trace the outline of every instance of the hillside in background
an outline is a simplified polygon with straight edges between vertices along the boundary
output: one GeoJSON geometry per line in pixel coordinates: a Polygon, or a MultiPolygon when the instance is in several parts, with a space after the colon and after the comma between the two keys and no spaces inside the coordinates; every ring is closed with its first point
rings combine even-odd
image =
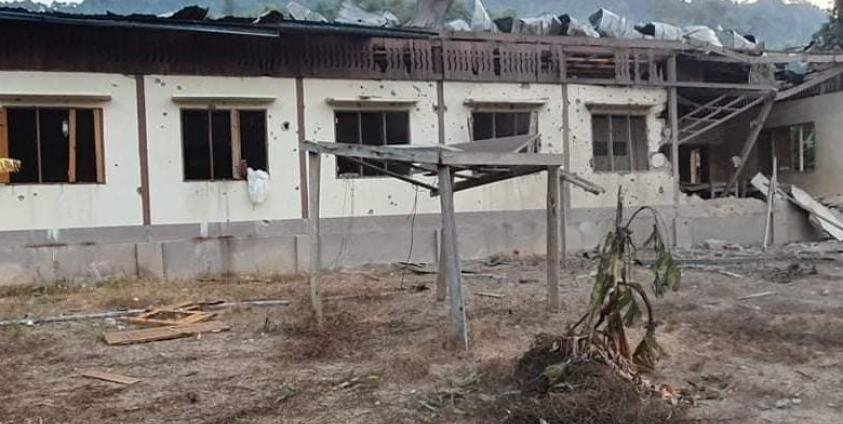
{"type": "MultiPolygon", "coordinates": [[[[484,0],[491,14],[498,16],[506,15],[531,16],[547,12],[558,14],[567,13],[582,19],[600,7],[605,7],[634,21],[659,21],[682,26],[696,24],[736,30],[757,35],[767,41],[768,47],[780,47],[805,45],[826,20],[826,12],[815,6],[803,1],[761,0],[751,3],[735,3],[728,0],[484,0]]],[[[194,4],[210,8],[214,15],[256,16],[269,9],[283,10],[288,0],[85,0],[80,4],[55,4],[52,9],[65,12],[92,14],[110,12],[120,14],[138,13],[159,14],[173,11],[194,4]]],[[[415,0],[359,0],[360,4],[369,9],[389,9],[406,20],[413,14],[415,0]]],[[[303,4],[313,8],[330,17],[335,13],[341,0],[298,0],[303,4]]],[[[12,7],[22,7],[32,10],[43,10],[45,5],[26,0],[20,0],[3,4],[12,7]]],[[[451,15],[457,16],[464,13],[464,7],[457,7],[451,15]]]]}

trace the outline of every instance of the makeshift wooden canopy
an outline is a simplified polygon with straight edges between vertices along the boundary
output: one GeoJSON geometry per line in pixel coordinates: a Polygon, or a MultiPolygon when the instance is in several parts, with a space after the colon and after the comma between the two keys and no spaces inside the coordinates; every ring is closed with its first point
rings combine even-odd
{"type": "Polygon", "coordinates": [[[548,172],[547,214],[547,308],[554,313],[559,310],[558,284],[560,263],[564,248],[564,207],[560,185],[564,180],[595,194],[604,191],[601,187],[560,169],[563,164],[563,156],[559,154],[538,153],[538,135],[526,135],[459,144],[423,146],[378,146],[304,141],[301,148],[308,152],[309,212],[308,227],[310,242],[310,284],[312,305],[318,321],[322,322],[322,300],[320,284],[321,259],[320,250],[319,202],[321,171],[321,154],[335,155],[403,181],[429,190],[432,196],[440,196],[442,221],[442,236],[440,240],[439,276],[437,284],[437,299],[446,300],[446,289],[450,294],[450,305],[454,335],[463,346],[468,347],[468,333],[463,295],[454,206],[454,193],[468,189],[544,171],[548,172]],[[383,165],[384,161],[412,170],[405,174],[396,172],[383,165]],[[439,177],[437,186],[417,178],[419,174],[439,177]]]}

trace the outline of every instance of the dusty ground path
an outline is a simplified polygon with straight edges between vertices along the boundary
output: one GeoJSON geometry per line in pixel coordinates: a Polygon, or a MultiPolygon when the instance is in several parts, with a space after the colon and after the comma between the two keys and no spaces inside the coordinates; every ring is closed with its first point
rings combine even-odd
{"type": "MultiPolygon", "coordinates": [[[[309,320],[306,279],[295,277],[261,281],[214,281],[175,283],[129,281],[85,287],[9,290],[0,298],[0,318],[145,307],[190,300],[290,299],[291,306],[279,308],[245,308],[222,311],[219,319],[231,325],[231,331],[196,338],[120,347],[104,345],[101,334],[118,326],[113,320],[0,328],[0,422],[6,423],[412,423],[491,422],[477,403],[514,389],[507,377],[515,361],[539,332],[559,333],[582,313],[590,288],[593,262],[579,258],[566,272],[560,285],[564,313],[550,316],[544,310],[544,268],[541,260],[528,258],[493,266],[474,264],[484,275],[465,278],[473,349],[466,353],[443,342],[449,327],[446,306],[435,301],[431,290],[436,276],[404,273],[388,266],[328,275],[325,279],[327,330],[319,334],[309,320]],[[78,377],[87,369],[100,369],[143,379],[129,388],[78,377]],[[477,293],[501,294],[503,298],[481,296],[477,293]]],[[[654,380],[694,390],[700,400],[691,415],[745,423],[840,423],[843,416],[843,260],[838,253],[835,260],[816,263],[817,274],[800,276],[787,284],[769,281],[791,262],[769,261],[727,267],[742,279],[708,270],[687,270],[681,291],[656,302],[662,344],[670,356],[661,363],[654,380]],[[764,292],[776,294],[745,300],[738,298],[764,292]]]]}

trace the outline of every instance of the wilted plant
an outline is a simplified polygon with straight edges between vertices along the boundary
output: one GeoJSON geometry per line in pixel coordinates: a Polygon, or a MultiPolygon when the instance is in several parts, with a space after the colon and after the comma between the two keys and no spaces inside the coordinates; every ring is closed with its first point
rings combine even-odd
{"type": "Polygon", "coordinates": [[[653,274],[652,290],[656,297],[661,297],[669,290],[678,290],[681,278],[681,271],[665,241],[661,216],[656,210],[650,207],[641,207],[624,223],[623,195],[619,189],[614,229],[608,233],[601,247],[599,267],[591,295],[589,311],[571,328],[569,336],[573,339],[572,347],[574,355],[596,356],[617,365],[622,369],[632,371],[636,366],[645,369],[652,369],[663,352],[655,337],[656,325],[649,296],[644,287],[633,279],[632,271],[639,249],[651,248],[657,257],[649,268],[653,274]],[[635,245],[630,227],[643,212],[651,212],[654,221],[652,233],[640,247],[635,245]],[[633,351],[630,347],[627,330],[641,319],[646,311],[646,333],[633,351]]]}

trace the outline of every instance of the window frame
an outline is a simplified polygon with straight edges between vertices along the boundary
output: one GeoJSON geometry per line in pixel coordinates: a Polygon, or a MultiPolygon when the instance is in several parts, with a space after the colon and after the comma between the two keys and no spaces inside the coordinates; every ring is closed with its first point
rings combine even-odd
{"type": "MultiPolygon", "coordinates": [[[[368,113],[379,114],[381,117],[381,129],[383,137],[383,144],[380,146],[401,145],[412,145],[412,115],[411,110],[407,109],[375,108],[337,108],[332,110],[334,122],[334,142],[340,144],[364,145],[362,138],[362,115],[368,113]],[[349,143],[336,141],[338,137],[337,128],[338,124],[337,119],[337,114],[356,114],[357,118],[357,143],[349,143]],[[407,141],[405,142],[390,144],[387,138],[388,131],[386,116],[393,113],[399,113],[406,114],[406,127],[407,141]]],[[[361,172],[357,174],[347,173],[340,174],[340,163],[343,158],[335,157],[335,177],[339,180],[378,179],[392,178],[390,175],[368,168],[361,164],[355,164],[361,172]],[[364,169],[369,169],[378,173],[374,175],[365,175],[364,169]]],[[[384,168],[392,172],[400,173],[401,172],[389,169],[388,164],[384,162],[384,168]]]]}
{"type": "Polygon", "coordinates": [[[777,154],[779,150],[777,143],[781,142],[777,134],[782,133],[786,133],[787,151],[789,154],[789,161],[788,165],[781,165],[781,160],[777,171],[782,172],[798,174],[808,174],[816,172],[817,164],[817,133],[815,121],[802,122],[765,128],[764,130],[771,145],[772,151],[777,154]],[[813,144],[814,153],[812,167],[807,169],[805,161],[805,128],[811,128],[814,137],[813,144]],[[792,130],[798,128],[800,140],[796,141],[791,138],[792,130]]]}
{"type": "Polygon", "coordinates": [[[600,109],[591,111],[590,121],[591,129],[591,163],[593,172],[601,174],[630,174],[651,172],[649,160],[650,159],[649,142],[647,138],[648,128],[648,115],[645,111],[600,109]],[[629,170],[617,170],[615,165],[614,144],[614,135],[613,118],[622,118],[626,123],[628,138],[625,143],[629,165],[629,170]],[[608,123],[606,128],[608,139],[602,144],[606,144],[609,169],[597,169],[595,160],[597,156],[594,152],[596,141],[594,135],[594,124],[595,118],[604,118],[608,123]],[[639,162],[645,164],[645,169],[637,169],[636,164],[643,158],[638,157],[634,139],[634,133],[632,123],[633,118],[640,119],[643,125],[644,144],[643,149],[645,153],[644,158],[639,162]]]}
{"type": "Polygon", "coordinates": [[[469,123],[469,137],[471,142],[480,142],[491,139],[502,138],[497,136],[497,114],[510,114],[514,115],[514,128],[518,128],[517,121],[518,115],[528,115],[528,129],[526,134],[514,134],[513,136],[537,134],[539,123],[539,111],[534,108],[520,108],[488,107],[476,107],[471,109],[468,117],[469,123]],[[492,137],[484,139],[477,139],[475,135],[476,133],[475,125],[476,121],[475,114],[491,114],[492,130],[492,137]]]}
{"type": "Polygon", "coordinates": [[[234,105],[219,106],[211,105],[182,106],[178,108],[182,162],[182,182],[189,183],[216,182],[233,182],[246,180],[246,169],[243,164],[241,128],[240,124],[241,120],[240,112],[262,112],[264,121],[263,143],[266,154],[266,167],[265,172],[270,173],[269,134],[269,109],[259,107],[242,107],[234,105]],[[187,144],[185,138],[184,111],[199,112],[205,112],[208,120],[208,138],[210,178],[187,178],[187,144]],[[213,112],[229,112],[229,128],[231,148],[231,156],[232,178],[215,178],[214,169],[213,112]]]}
{"type": "Polygon", "coordinates": [[[104,124],[104,107],[80,104],[38,104],[22,104],[0,105],[0,143],[5,154],[10,154],[12,141],[8,117],[10,110],[33,110],[35,117],[36,139],[36,153],[38,181],[22,182],[13,182],[10,173],[0,173],[0,185],[25,186],[76,185],[80,186],[91,185],[103,185],[107,184],[105,167],[104,124]],[[67,111],[68,129],[67,140],[68,158],[67,181],[44,181],[41,132],[40,124],[42,110],[67,111]],[[93,123],[95,181],[77,181],[77,159],[76,155],[77,147],[77,114],[79,110],[91,111],[93,123]]]}

